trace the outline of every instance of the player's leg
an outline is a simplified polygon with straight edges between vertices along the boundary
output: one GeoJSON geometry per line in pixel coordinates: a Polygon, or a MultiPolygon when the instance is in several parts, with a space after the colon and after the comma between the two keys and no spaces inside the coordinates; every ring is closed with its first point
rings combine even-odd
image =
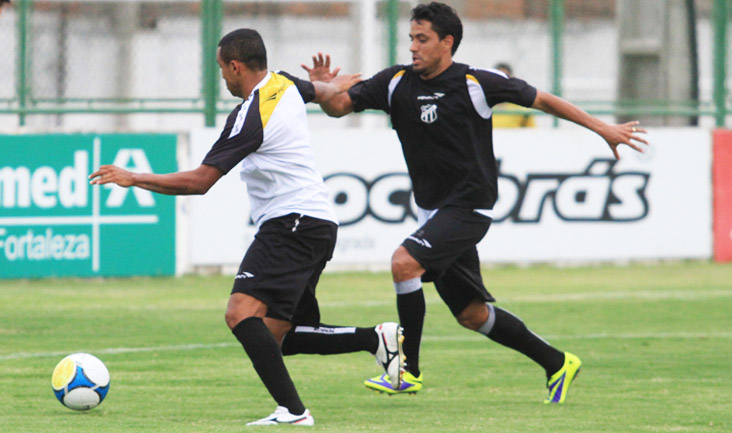
{"type": "Polygon", "coordinates": [[[392,261],[392,268],[397,294],[397,305],[400,315],[400,321],[405,330],[405,341],[406,369],[416,377],[421,375],[419,368],[419,352],[424,316],[426,311],[421,281],[437,281],[465,251],[474,247],[486,234],[490,225],[491,219],[469,209],[453,208],[446,208],[429,212],[420,209],[420,217],[421,227],[406,239],[396,252],[392,261]]]}
{"type": "Polygon", "coordinates": [[[305,315],[308,323],[319,324],[319,313],[317,303],[314,298],[314,288],[308,286],[314,273],[322,271],[323,263],[331,257],[335,241],[337,226],[329,222],[293,214],[267,221],[262,225],[244,258],[234,283],[227,313],[227,322],[251,359],[255,369],[278,405],[277,410],[270,416],[254,422],[255,425],[264,424],[292,423],[311,425],[314,421],[302,403],[285,367],[280,346],[283,337],[294,321],[295,314],[305,315]],[[302,306],[302,299],[311,300],[311,304],[302,306]],[[304,295],[309,289],[313,291],[310,297],[304,295]],[[256,314],[247,318],[253,308],[256,314]]]}
{"type": "Polygon", "coordinates": [[[400,323],[404,331],[404,353],[406,360],[405,370],[415,377],[420,377],[419,356],[426,307],[422,285],[421,276],[425,273],[425,269],[415,260],[404,246],[399,246],[393,255],[391,264],[396,298],[397,309],[400,323]]]}
{"type": "Polygon", "coordinates": [[[481,300],[476,299],[456,316],[459,323],[465,327],[485,335],[493,341],[522,353],[544,368],[548,378],[562,367],[564,360],[564,354],[552,346],[546,341],[527,328],[522,320],[508,311],[481,300]]]}
{"type": "Polygon", "coordinates": [[[422,374],[419,367],[419,355],[424,318],[426,310],[422,288],[422,281],[432,281],[444,273],[450,266],[466,249],[474,247],[486,233],[490,225],[490,219],[469,209],[453,208],[431,211],[419,210],[419,218],[420,228],[407,238],[396,251],[392,259],[392,273],[397,294],[397,308],[405,336],[404,349],[406,361],[402,387],[389,389],[383,378],[372,378],[365,382],[367,387],[391,394],[395,393],[416,392],[422,388],[422,374]]]}
{"type": "MultiPolygon", "coordinates": [[[[364,383],[367,388],[388,394],[407,393],[414,393],[422,389],[421,374],[419,370],[419,354],[423,324],[426,309],[420,276],[425,272],[419,263],[412,258],[404,247],[400,246],[394,254],[392,260],[392,273],[397,299],[397,307],[401,328],[403,332],[403,353],[401,359],[404,367],[397,370],[393,360],[389,369],[376,352],[377,361],[385,367],[387,373],[367,379],[364,383]]],[[[392,356],[397,356],[395,352],[391,352],[392,356]]]]}
{"type": "Polygon", "coordinates": [[[553,347],[545,340],[527,328],[522,320],[510,312],[499,307],[481,301],[475,300],[457,316],[458,321],[464,326],[485,335],[492,340],[517,351],[525,355],[545,369],[549,391],[549,395],[544,403],[564,403],[570,385],[580,369],[581,361],[578,357],[568,352],[562,352],[553,347]]]}
{"type": "Polygon", "coordinates": [[[368,328],[344,326],[334,326],[321,324],[317,326],[295,326],[285,335],[282,344],[282,353],[286,356],[301,354],[311,354],[326,355],[350,353],[364,351],[375,354],[379,345],[378,335],[375,331],[376,326],[368,328]]]}
{"type": "Polygon", "coordinates": [[[320,325],[315,327],[311,326],[297,326],[285,335],[282,345],[282,352],[284,356],[299,354],[309,354],[330,355],[366,351],[374,356],[379,366],[383,368],[386,375],[400,379],[404,361],[402,346],[404,339],[400,325],[393,322],[385,322],[374,327],[364,328],[359,327],[320,325]]]}
{"type": "Polygon", "coordinates": [[[227,307],[226,320],[232,332],[241,344],[250,359],[255,370],[263,383],[279,407],[287,408],[290,414],[301,414],[304,421],[307,417],[306,410],[299,396],[288,372],[281,354],[278,341],[290,327],[289,322],[281,321],[274,323],[269,320],[272,331],[267,327],[263,319],[267,311],[267,305],[252,296],[241,293],[232,293],[227,307]]]}
{"type": "MultiPolygon", "coordinates": [[[[580,360],[573,361],[573,355],[562,353],[526,327],[523,321],[508,311],[491,304],[494,300],[484,287],[480,273],[480,266],[477,250],[473,249],[464,254],[448,271],[434,282],[438,292],[462,326],[478,332],[503,345],[518,351],[531,359],[544,368],[548,380],[563,369],[566,359],[574,362],[578,369],[580,360]]],[[[566,396],[566,390],[575,373],[571,371],[571,377],[561,393],[566,396]]]]}

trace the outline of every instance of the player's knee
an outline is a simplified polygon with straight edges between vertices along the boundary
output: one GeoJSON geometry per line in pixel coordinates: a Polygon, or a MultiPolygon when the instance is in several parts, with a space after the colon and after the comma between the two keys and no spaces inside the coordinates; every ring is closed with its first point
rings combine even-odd
{"type": "Polygon", "coordinates": [[[225,314],[225,319],[226,323],[229,328],[229,329],[233,329],[237,324],[243,320],[236,312],[228,308],[225,314]]]}
{"type": "Polygon", "coordinates": [[[403,246],[399,246],[392,256],[391,265],[392,274],[395,281],[402,281],[420,277],[424,271],[420,264],[415,260],[403,246]]]}
{"type": "Polygon", "coordinates": [[[267,310],[267,305],[261,301],[251,296],[236,292],[230,296],[225,315],[225,320],[230,329],[232,329],[238,325],[241,321],[249,317],[265,317],[267,310]]]}
{"type": "Polygon", "coordinates": [[[477,332],[486,322],[489,318],[489,311],[485,304],[481,302],[474,302],[464,309],[456,318],[459,324],[466,328],[477,332]]]}
{"type": "Polygon", "coordinates": [[[225,321],[228,327],[233,330],[240,322],[247,318],[253,316],[250,314],[246,314],[241,308],[237,308],[237,305],[229,305],[225,313],[225,321]]]}
{"type": "Polygon", "coordinates": [[[393,274],[401,273],[406,268],[407,260],[402,251],[401,247],[396,250],[392,256],[391,261],[391,269],[393,274]]]}
{"type": "Polygon", "coordinates": [[[476,331],[481,327],[484,322],[479,320],[474,317],[463,317],[457,316],[457,320],[460,325],[466,328],[471,330],[476,331]]]}

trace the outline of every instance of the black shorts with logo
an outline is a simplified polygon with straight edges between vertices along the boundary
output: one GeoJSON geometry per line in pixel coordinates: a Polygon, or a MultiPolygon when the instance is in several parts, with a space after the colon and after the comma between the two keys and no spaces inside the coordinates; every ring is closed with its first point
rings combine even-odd
{"type": "Polygon", "coordinates": [[[321,273],[332,256],[337,236],[337,225],[333,222],[296,214],[289,214],[284,216],[271,219],[263,223],[243,259],[236,277],[232,291],[249,295],[265,303],[268,308],[267,316],[300,325],[319,326],[320,316],[315,290],[321,273]]]}
{"type": "Polygon", "coordinates": [[[490,227],[492,219],[471,209],[447,207],[439,210],[416,231],[401,243],[410,254],[426,271],[421,280],[427,282],[433,281],[439,294],[455,316],[459,314],[472,302],[476,299],[486,302],[496,301],[486,289],[483,283],[480,270],[480,263],[476,246],[485,235],[490,227]]]}

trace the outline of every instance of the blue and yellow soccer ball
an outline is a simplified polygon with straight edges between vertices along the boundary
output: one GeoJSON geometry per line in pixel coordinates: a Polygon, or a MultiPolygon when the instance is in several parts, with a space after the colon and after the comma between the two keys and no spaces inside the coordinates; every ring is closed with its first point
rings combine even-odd
{"type": "Polygon", "coordinates": [[[86,353],[74,353],[61,360],[55,368],[52,375],[52,388],[58,400],[65,406],[71,409],[82,411],[91,409],[99,405],[106,397],[110,384],[110,374],[104,363],[94,356],[86,353]]]}

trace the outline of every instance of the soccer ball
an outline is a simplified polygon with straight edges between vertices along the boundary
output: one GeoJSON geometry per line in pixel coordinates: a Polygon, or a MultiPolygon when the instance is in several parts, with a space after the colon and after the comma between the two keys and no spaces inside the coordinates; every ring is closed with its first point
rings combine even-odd
{"type": "Polygon", "coordinates": [[[82,411],[91,409],[99,405],[105,397],[109,389],[110,383],[110,374],[103,362],[94,356],[86,353],[74,353],[61,360],[55,368],[52,375],[52,388],[58,400],[65,406],[71,409],[82,411]]]}

